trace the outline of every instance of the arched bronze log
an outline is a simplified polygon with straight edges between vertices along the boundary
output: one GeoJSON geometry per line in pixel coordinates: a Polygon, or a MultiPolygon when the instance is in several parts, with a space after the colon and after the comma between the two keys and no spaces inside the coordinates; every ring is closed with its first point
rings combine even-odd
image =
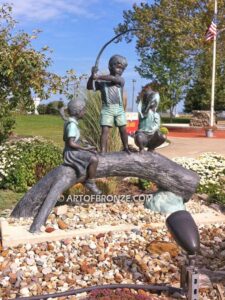
{"type": "MultiPolygon", "coordinates": [[[[196,189],[199,182],[199,176],[194,172],[186,169],[169,159],[155,152],[146,152],[142,154],[137,153],[133,153],[130,155],[124,152],[112,152],[99,156],[99,162],[96,176],[97,178],[117,176],[128,177],[137,177],[149,180],[157,184],[160,188],[174,193],[183,197],[184,201],[188,201],[196,189]]],[[[45,176],[25,194],[23,198],[19,202],[14,209],[11,216],[16,218],[23,217],[34,217],[34,220],[29,231],[34,232],[39,230],[41,226],[45,224],[48,216],[62,193],[78,182],[75,172],[72,168],[61,165],[50,172],[45,176]]],[[[82,178],[78,181],[81,182],[82,178]]]]}

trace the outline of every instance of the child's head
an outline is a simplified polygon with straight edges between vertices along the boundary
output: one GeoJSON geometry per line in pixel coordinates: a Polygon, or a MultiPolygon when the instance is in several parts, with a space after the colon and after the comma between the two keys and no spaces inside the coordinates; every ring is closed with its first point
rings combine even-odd
{"type": "Polygon", "coordinates": [[[68,113],[71,117],[75,117],[78,118],[78,119],[83,117],[85,111],[85,107],[86,105],[85,101],[77,99],[78,100],[72,100],[68,103],[67,107],[68,109],[68,113]]]}
{"type": "Polygon", "coordinates": [[[157,107],[159,103],[160,99],[159,93],[154,91],[150,89],[149,89],[145,91],[144,90],[143,97],[143,102],[148,103],[149,108],[150,107],[155,107],[153,106],[157,107]]]}
{"type": "Polygon", "coordinates": [[[144,91],[142,97],[142,111],[143,115],[145,115],[147,114],[149,110],[156,111],[157,108],[159,104],[160,98],[159,93],[154,91],[150,89],[148,89],[144,91]]]}
{"type": "Polygon", "coordinates": [[[122,75],[123,71],[124,71],[128,64],[126,58],[120,55],[114,55],[110,58],[109,63],[109,68],[110,74],[115,75],[122,75]]]}

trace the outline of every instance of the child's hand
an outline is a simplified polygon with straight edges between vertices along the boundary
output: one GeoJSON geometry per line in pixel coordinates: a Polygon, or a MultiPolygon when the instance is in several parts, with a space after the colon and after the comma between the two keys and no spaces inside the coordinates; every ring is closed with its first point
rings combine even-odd
{"type": "Polygon", "coordinates": [[[90,150],[96,150],[96,147],[92,146],[88,146],[87,149],[90,150]]]}
{"type": "Polygon", "coordinates": [[[97,148],[93,146],[90,146],[86,148],[86,150],[95,154],[97,153],[97,148]]]}
{"type": "Polygon", "coordinates": [[[93,66],[91,70],[92,76],[93,76],[98,72],[98,68],[95,66],[93,66]]]}

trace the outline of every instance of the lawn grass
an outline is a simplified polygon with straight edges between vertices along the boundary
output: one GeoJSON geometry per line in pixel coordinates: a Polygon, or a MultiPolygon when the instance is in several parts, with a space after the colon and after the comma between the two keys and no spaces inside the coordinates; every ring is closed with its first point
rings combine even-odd
{"type": "Polygon", "coordinates": [[[16,115],[15,118],[16,122],[14,131],[17,135],[22,136],[41,136],[47,139],[51,140],[57,145],[61,147],[63,147],[63,121],[59,116],[47,115],[16,115]]]}
{"type": "Polygon", "coordinates": [[[17,193],[10,190],[6,190],[0,189],[0,215],[2,211],[6,209],[9,209],[13,208],[18,201],[23,195],[22,193],[17,193]]]}

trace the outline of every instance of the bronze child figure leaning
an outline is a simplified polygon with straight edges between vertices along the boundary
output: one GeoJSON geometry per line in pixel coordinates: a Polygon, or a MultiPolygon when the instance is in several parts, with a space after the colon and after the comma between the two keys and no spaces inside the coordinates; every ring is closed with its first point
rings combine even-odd
{"type": "Polygon", "coordinates": [[[96,185],[94,181],[95,176],[98,163],[98,158],[96,154],[95,147],[90,146],[86,147],[83,147],[80,142],[80,131],[78,125],[78,119],[82,118],[85,112],[85,101],[77,99],[79,100],[71,100],[68,104],[68,113],[70,117],[65,121],[64,126],[64,133],[63,138],[65,145],[63,153],[64,161],[64,165],[72,167],[75,171],[78,178],[84,176],[85,178],[84,184],[92,193],[97,194],[101,194],[101,192],[96,185]]]}
{"type": "Polygon", "coordinates": [[[138,131],[136,131],[134,139],[136,144],[139,148],[141,154],[144,150],[144,148],[147,148],[149,152],[153,150],[165,142],[166,139],[160,131],[160,115],[156,112],[160,100],[159,93],[152,90],[148,88],[148,89],[143,91],[138,107],[139,113],[139,122],[138,131]]]}
{"type": "Polygon", "coordinates": [[[130,153],[128,146],[128,136],[126,130],[126,124],[125,105],[126,107],[125,99],[123,91],[125,82],[122,76],[121,76],[127,66],[127,62],[126,58],[120,55],[115,55],[110,58],[109,63],[109,68],[110,74],[104,75],[97,74],[98,70],[95,66],[92,69],[92,73],[88,81],[87,86],[87,90],[98,90],[101,92],[102,106],[100,121],[101,128],[102,128],[100,141],[101,147],[101,153],[105,153],[107,150],[107,145],[109,132],[111,127],[116,126],[120,129],[119,130],[124,149],[128,153],[130,153]]]}

